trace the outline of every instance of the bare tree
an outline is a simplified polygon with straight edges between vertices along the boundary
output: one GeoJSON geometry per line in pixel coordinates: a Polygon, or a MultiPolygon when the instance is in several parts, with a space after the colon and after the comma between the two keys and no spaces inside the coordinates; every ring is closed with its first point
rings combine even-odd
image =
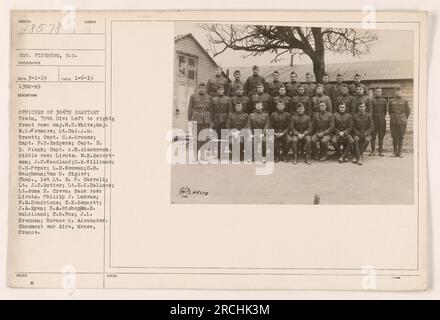
{"type": "Polygon", "coordinates": [[[325,71],[325,49],[340,54],[346,53],[356,56],[368,53],[373,42],[377,40],[377,36],[373,31],[348,28],[293,27],[289,26],[242,25],[210,24],[202,24],[201,27],[208,32],[208,37],[211,44],[211,49],[215,56],[223,53],[228,49],[246,51],[252,56],[256,56],[268,52],[275,54],[273,62],[279,61],[281,56],[287,53],[297,55],[308,55],[312,61],[315,77],[320,82],[325,71]]]}

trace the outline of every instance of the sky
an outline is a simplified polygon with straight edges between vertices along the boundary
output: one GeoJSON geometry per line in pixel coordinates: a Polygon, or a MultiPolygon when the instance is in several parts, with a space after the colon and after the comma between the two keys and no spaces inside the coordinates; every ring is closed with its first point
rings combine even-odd
{"type": "MultiPolygon", "coordinates": [[[[373,43],[370,53],[359,57],[353,57],[349,54],[337,55],[327,51],[325,58],[326,63],[383,60],[412,60],[414,56],[414,36],[412,31],[402,30],[374,30],[378,36],[378,40],[373,43]]],[[[286,54],[282,57],[284,60],[275,64],[271,63],[274,55],[269,53],[260,56],[243,58],[242,56],[248,52],[240,51],[228,50],[214,58],[223,68],[239,66],[266,65],[285,65],[290,64],[290,55],[286,54]]],[[[175,23],[175,35],[192,33],[195,37],[206,50],[210,48],[207,32],[194,23],[175,23]]],[[[295,56],[294,64],[311,64],[311,60],[305,55],[300,56],[295,56]]]]}

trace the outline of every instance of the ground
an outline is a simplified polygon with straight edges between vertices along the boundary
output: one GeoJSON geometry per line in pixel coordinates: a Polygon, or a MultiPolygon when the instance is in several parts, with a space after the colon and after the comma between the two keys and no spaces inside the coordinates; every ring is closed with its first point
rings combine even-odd
{"type": "Polygon", "coordinates": [[[388,140],[386,145],[386,152],[384,157],[370,157],[367,150],[364,156],[364,164],[360,166],[349,162],[341,164],[333,158],[324,163],[313,161],[311,165],[306,165],[301,159],[296,166],[291,163],[275,163],[273,173],[269,175],[256,175],[256,164],[207,165],[195,164],[180,164],[172,166],[171,199],[172,203],[213,203],[236,204],[312,204],[317,195],[321,204],[414,204],[414,162],[411,143],[405,143],[403,158],[392,158],[388,140]],[[186,193],[181,191],[187,186],[186,193]]]}

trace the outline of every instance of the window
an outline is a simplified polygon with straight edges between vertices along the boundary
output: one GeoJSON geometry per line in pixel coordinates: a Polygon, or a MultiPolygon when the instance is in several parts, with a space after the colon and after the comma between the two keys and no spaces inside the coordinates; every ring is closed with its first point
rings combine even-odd
{"type": "Polygon", "coordinates": [[[185,55],[179,54],[178,59],[178,69],[179,77],[188,79],[189,80],[195,81],[197,77],[197,59],[194,57],[190,57],[185,55]]]}

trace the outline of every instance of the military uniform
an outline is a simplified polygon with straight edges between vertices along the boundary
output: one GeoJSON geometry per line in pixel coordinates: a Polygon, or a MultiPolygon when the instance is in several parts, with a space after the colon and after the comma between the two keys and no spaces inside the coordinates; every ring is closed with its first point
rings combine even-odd
{"type": "Polygon", "coordinates": [[[226,128],[230,130],[236,129],[242,132],[238,136],[231,135],[229,143],[230,150],[232,151],[232,156],[234,160],[240,160],[242,158],[244,150],[244,140],[248,138],[248,134],[247,130],[241,131],[243,129],[246,129],[248,125],[248,114],[244,112],[240,111],[240,112],[229,113],[228,118],[226,124],[226,128]],[[238,159],[234,153],[233,145],[237,143],[238,141],[239,143],[240,150],[238,159]]]}
{"type": "Polygon", "coordinates": [[[307,163],[310,163],[311,141],[312,126],[311,119],[308,115],[304,114],[300,115],[298,114],[294,114],[291,119],[290,131],[292,135],[292,148],[294,156],[294,162],[295,164],[298,156],[298,145],[301,144],[300,148],[302,149],[305,148],[306,155],[305,159],[307,163]],[[304,137],[300,138],[297,136],[300,134],[304,134],[304,137]]]}
{"type": "Polygon", "coordinates": [[[410,110],[408,102],[406,99],[396,97],[390,101],[389,105],[390,123],[390,129],[393,141],[394,153],[395,155],[400,156],[401,154],[403,144],[403,140],[406,129],[407,121],[411,111],[410,110]]]}
{"type": "Polygon", "coordinates": [[[374,125],[371,113],[365,113],[363,114],[359,112],[353,115],[353,131],[355,152],[356,156],[356,160],[359,161],[359,160],[366,148],[369,144],[371,140],[371,135],[374,129],[374,125]]]}
{"type": "Polygon", "coordinates": [[[351,114],[347,113],[348,112],[340,113],[339,112],[334,114],[335,123],[335,127],[334,134],[332,139],[332,143],[338,155],[340,156],[340,146],[342,145],[344,150],[342,155],[342,159],[339,161],[344,161],[346,157],[354,142],[354,141],[351,135],[352,127],[353,126],[351,114]],[[340,134],[343,133],[343,135],[340,134]]]}
{"type": "Polygon", "coordinates": [[[316,84],[312,83],[307,83],[307,82],[303,84],[303,86],[305,90],[305,94],[312,98],[315,94],[316,88],[317,87],[316,84]]]}
{"type": "Polygon", "coordinates": [[[291,104],[291,108],[289,111],[292,115],[296,113],[299,102],[303,104],[305,108],[305,114],[309,115],[309,117],[312,117],[313,112],[312,111],[312,100],[308,95],[304,94],[302,95],[297,95],[293,97],[291,104]]]}
{"type": "Polygon", "coordinates": [[[332,84],[328,83],[324,83],[323,86],[323,93],[329,97],[331,101],[332,104],[334,104],[336,97],[336,93],[335,88],[332,84]]]}
{"type": "Polygon", "coordinates": [[[210,127],[211,120],[210,115],[210,103],[211,97],[207,94],[203,94],[195,93],[190,96],[188,108],[188,113],[187,115],[188,121],[197,122],[197,128],[196,133],[197,137],[197,148],[196,152],[200,149],[201,145],[205,142],[198,140],[198,137],[201,130],[206,129],[210,127]]]}
{"type": "Polygon", "coordinates": [[[268,93],[273,97],[278,96],[279,94],[279,88],[283,86],[283,84],[282,82],[278,80],[279,81],[272,81],[267,84],[268,88],[268,93]]]}
{"type": "Polygon", "coordinates": [[[286,88],[286,92],[289,97],[293,98],[293,97],[298,95],[298,88],[300,84],[297,82],[296,81],[294,82],[290,81],[292,82],[287,83],[286,88]]]}
{"type": "Polygon", "coordinates": [[[365,95],[361,96],[356,95],[356,96],[353,97],[351,109],[351,113],[354,114],[358,113],[359,109],[358,108],[361,103],[364,103],[366,107],[366,112],[368,113],[372,113],[372,102],[370,97],[365,95]]]}
{"type": "Polygon", "coordinates": [[[374,126],[374,130],[372,134],[371,149],[373,154],[375,150],[375,144],[376,136],[378,136],[379,144],[379,154],[382,155],[383,143],[383,139],[385,135],[386,131],[386,117],[388,106],[387,100],[382,97],[376,97],[372,99],[372,113],[374,126]]]}
{"type": "Polygon", "coordinates": [[[326,104],[326,111],[332,113],[333,108],[332,107],[332,103],[330,97],[327,97],[329,96],[323,94],[322,96],[314,96],[312,99],[313,113],[319,113],[319,105],[322,101],[323,102],[326,104]]]}
{"type": "Polygon", "coordinates": [[[334,129],[334,115],[327,111],[322,112],[318,112],[313,115],[312,126],[314,133],[312,137],[312,144],[316,158],[318,158],[319,153],[317,149],[317,144],[320,143],[320,149],[321,157],[324,161],[327,155],[328,145],[331,140],[334,129]],[[318,133],[322,133],[324,135],[319,138],[318,133]]]}
{"type": "Polygon", "coordinates": [[[245,90],[248,96],[251,97],[257,91],[256,88],[258,83],[262,83],[264,87],[265,90],[267,90],[267,85],[265,80],[264,77],[263,77],[259,75],[255,76],[253,75],[249,77],[248,77],[245,84],[245,90]]]}
{"type": "Polygon", "coordinates": [[[212,98],[210,104],[210,111],[211,121],[213,125],[213,128],[217,134],[217,138],[221,140],[221,130],[226,128],[226,124],[230,110],[232,109],[230,98],[224,95],[222,96],[217,96],[212,98]]]}
{"type": "Polygon", "coordinates": [[[250,100],[247,96],[243,95],[241,96],[234,96],[230,98],[231,100],[231,104],[232,112],[235,112],[235,106],[237,103],[241,103],[243,108],[242,107],[242,111],[249,114],[251,110],[250,104],[250,100]]]}
{"type": "Polygon", "coordinates": [[[344,95],[340,94],[336,99],[335,105],[334,106],[334,110],[336,114],[338,112],[339,104],[342,102],[344,102],[346,107],[346,113],[352,113],[353,98],[352,96],[348,94],[344,95]]]}
{"type": "Polygon", "coordinates": [[[264,111],[270,114],[272,110],[272,97],[267,93],[264,92],[260,94],[258,93],[253,94],[250,98],[250,112],[253,112],[255,105],[258,102],[256,101],[261,101],[263,105],[263,111],[264,111]]]}
{"type": "Polygon", "coordinates": [[[218,96],[217,95],[217,90],[219,85],[222,85],[224,88],[224,95],[228,96],[229,94],[229,80],[224,77],[221,75],[217,76],[210,78],[207,82],[207,86],[208,94],[212,97],[218,96]]]}
{"type": "Polygon", "coordinates": [[[240,80],[239,81],[233,80],[229,85],[229,96],[232,97],[237,95],[237,88],[238,86],[242,86],[243,90],[243,95],[246,95],[246,91],[245,84],[244,82],[240,80]]]}
{"type": "Polygon", "coordinates": [[[342,87],[343,83],[337,83],[334,85],[335,93],[335,99],[336,100],[332,101],[336,103],[338,97],[342,95],[342,87]]]}
{"type": "Polygon", "coordinates": [[[348,86],[349,90],[349,94],[353,96],[356,96],[357,94],[357,87],[362,86],[364,89],[364,95],[368,95],[368,89],[364,84],[360,83],[353,83],[348,86]]]}
{"type": "MultiPolygon", "coordinates": [[[[248,123],[248,127],[253,135],[257,134],[256,130],[261,130],[261,133],[265,135],[266,134],[266,130],[270,127],[270,119],[269,114],[263,111],[254,110],[254,112],[249,115],[248,123]]],[[[263,137],[261,140],[262,155],[265,156],[266,154],[266,139],[263,137]]],[[[255,139],[254,137],[253,149],[254,153],[253,154],[254,159],[255,157],[255,153],[259,147],[255,146],[255,139]]]]}
{"type": "Polygon", "coordinates": [[[278,102],[278,101],[282,101],[284,103],[285,109],[283,110],[289,111],[291,107],[291,98],[286,95],[281,96],[279,95],[271,99],[273,100],[272,107],[271,111],[274,112],[272,111],[276,110],[276,106],[278,102]]]}
{"type": "Polygon", "coordinates": [[[271,126],[274,130],[274,133],[285,133],[280,137],[274,137],[274,150],[275,162],[280,157],[285,159],[290,148],[292,142],[292,138],[289,134],[291,117],[289,113],[285,111],[281,111],[281,112],[277,110],[273,112],[270,116],[270,120],[271,126]],[[282,154],[280,155],[281,147],[282,149],[282,154]]]}

